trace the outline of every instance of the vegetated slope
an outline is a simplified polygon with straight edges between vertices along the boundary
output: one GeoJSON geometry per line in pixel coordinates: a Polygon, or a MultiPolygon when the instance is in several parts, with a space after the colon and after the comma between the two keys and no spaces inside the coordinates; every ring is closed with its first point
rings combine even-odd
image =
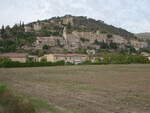
{"type": "Polygon", "coordinates": [[[129,53],[129,49],[136,51],[133,49],[137,48],[138,49],[147,47],[147,43],[144,41],[138,40],[138,39],[134,34],[127,31],[123,29],[115,27],[111,25],[107,25],[107,24],[100,20],[96,20],[89,18],[81,16],[75,16],[67,15],[63,17],[54,17],[50,19],[34,22],[24,25],[24,23],[20,23],[19,25],[16,25],[11,28],[9,26],[5,27],[2,27],[1,31],[0,46],[0,52],[10,52],[17,51],[22,52],[37,53],[37,50],[39,55],[39,50],[45,53],[46,52],[55,52],[53,53],[60,52],[62,53],[67,52],[71,52],[84,53],[88,49],[93,49],[97,51],[98,52],[102,49],[106,50],[110,50],[129,53]]]}
{"type": "Polygon", "coordinates": [[[52,30],[56,30],[57,33],[62,31],[62,29],[65,25],[66,26],[70,27],[70,31],[72,28],[72,30],[85,31],[93,32],[98,30],[103,33],[103,32],[106,33],[110,33],[122,36],[123,37],[130,38],[134,38],[135,36],[134,34],[125,30],[124,29],[115,27],[111,25],[109,25],[100,20],[96,20],[94,19],[81,16],[75,16],[67,15],[63,17],[54,17],[50,19],[36,22],[31,23],[26,26],[34,26],[34,24],[39,23],[40,27],[42,27],[48,30],[49,28],[49,31],[51,27],[52,30]]]}
{"type": "Polygon", "coordinates": [[[129,38],[133,38],[135,37],[134,34],[127,31],[121,28],[118,28],[111,25],[109,25],[100,20],[96,21],[98,20],[90,19],[89,17],[89,19],[85,17],[75,17],[74,21],[76,26],[84,26],[91,31],[93,30],[97,31],[95,30],[100,30],[102,32],[106,32],[122,36],[123,37],[129,38]]]}
{"type": "Polygon", "coordinates": [[[141,33],[135,35],[137,36],[144,39],[150,39],[150,33],[146,32],[148,33],[141,33]]]}

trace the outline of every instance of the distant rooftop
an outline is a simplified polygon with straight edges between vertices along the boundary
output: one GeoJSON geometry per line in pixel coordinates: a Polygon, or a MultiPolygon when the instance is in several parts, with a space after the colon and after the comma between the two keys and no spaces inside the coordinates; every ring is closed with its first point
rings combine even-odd
{"type": "Polygon", "coordinates": [[[17,58],[24,58],[28,55],[24,53],[2,53],[4,54],[0,54],[0,57],[4,57],[17,58]]]}
{"type": "Polygon", "coordinates": [[[84,54],[53,54],[54,56],[59,57],[86,57],[88,55],[84,54]]]}

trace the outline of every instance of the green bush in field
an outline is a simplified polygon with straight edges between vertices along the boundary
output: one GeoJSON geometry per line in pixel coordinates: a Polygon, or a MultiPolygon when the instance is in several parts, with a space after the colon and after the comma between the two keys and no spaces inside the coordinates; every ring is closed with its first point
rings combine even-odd
{"type": "Polygon", "coordinates": [[[4,91],[5,93],[6,88],[7,89],[6,85],[0,84],[0,93],[1,95],[4,91]]]}
{"type": "Polygon", "coordinates": [[[0,64],[6,63],[7,62],[11,62],[11,60],[10,59],[5,57],[1,57],[0,60],[0,64]]]}
{"type": "Polygon", "coordinates": [[[7,88],[6,86],[1,84],[0,87],[0,105],[1,105],[3,109],[2,113],[34,113],[36,112],[35,107],[27,100],[22,99],[24,98],[20,98],[16,96],[8,89],[7,88]]]}

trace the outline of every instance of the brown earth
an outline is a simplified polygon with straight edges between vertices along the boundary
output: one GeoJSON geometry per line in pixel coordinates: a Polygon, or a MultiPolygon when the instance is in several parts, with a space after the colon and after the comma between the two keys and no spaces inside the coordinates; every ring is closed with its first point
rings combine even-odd
{"type": "Polygon", "coordinates": [[[67,66],[49,67],[27,68],[12,68],[8,69],[0,68],[0,82],[7,84],[11,88],[18,93],[20,93],[31,99],[32,102],[37,105],[40,113],[150,113],[150,65],[140,65],[135,64],[131,65],[111,65],[89,66],[67,66]]]}

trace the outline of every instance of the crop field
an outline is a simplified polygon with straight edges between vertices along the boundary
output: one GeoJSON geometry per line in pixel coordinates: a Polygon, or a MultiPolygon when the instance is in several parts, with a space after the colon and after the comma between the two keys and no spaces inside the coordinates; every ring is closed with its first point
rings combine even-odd
{"type": "Polygon", "coordinates": [[[130,65],[100,65],[66,66],[47,67],[25,68],[0,68],[0,83],[6,84],[11,90],[17,94],[21,95],[25,98],[27,98],[36,106],[38,113],[150,113],[150,64],[145,65],[135,64],[130,65]]]}

